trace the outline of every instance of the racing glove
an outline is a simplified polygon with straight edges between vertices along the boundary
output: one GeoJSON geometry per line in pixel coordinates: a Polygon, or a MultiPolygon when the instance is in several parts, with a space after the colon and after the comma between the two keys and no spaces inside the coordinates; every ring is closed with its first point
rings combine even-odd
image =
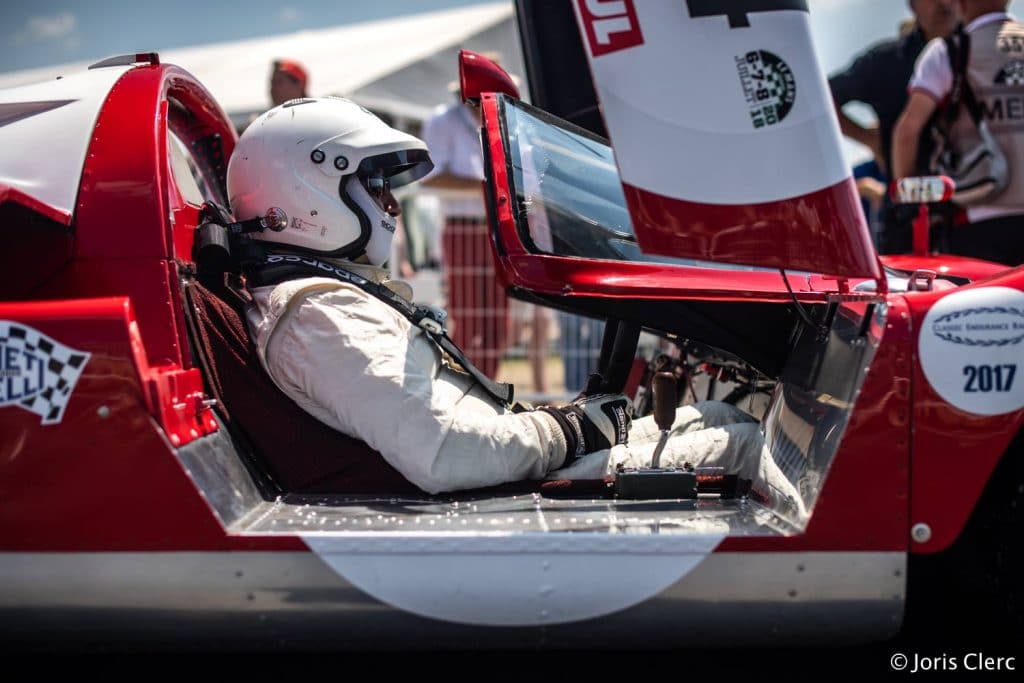
{"type": "Polygon", "coordinates": [[[553,417],[564,433],[567,445],[566,456],[563,468],[585,454],[610,448],[615,445],[626,443],[631,420],[632,407],[630,401],[623,394],[599,394],[591,396],[582,396],[563,407],[546,406],[537,409],[545,412],[553,417]]]}

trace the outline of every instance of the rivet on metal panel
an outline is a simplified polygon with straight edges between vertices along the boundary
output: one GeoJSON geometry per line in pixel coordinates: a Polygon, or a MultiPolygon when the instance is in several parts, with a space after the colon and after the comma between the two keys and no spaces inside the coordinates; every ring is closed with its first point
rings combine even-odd
{"type": "Polygon", "coordinates": [[[180,445],[181,440],[179,436],[176,434],[171,434],[170,437],[171,443],[176,446],[180,445]]]}
{"type": "Polygon", "coordinates": [[[104,405],[97,408],[97,416],[101,419],[106,419],[110,417],[111,411],[109,407],[104,405]]]}
{"type": "Polygon", "coordinates": [[[912,526],[911,534],[914,541],[920,543],[926,543],[932,538],[932,532],[930,526],[924,523],[919,523],[912,526]]]}

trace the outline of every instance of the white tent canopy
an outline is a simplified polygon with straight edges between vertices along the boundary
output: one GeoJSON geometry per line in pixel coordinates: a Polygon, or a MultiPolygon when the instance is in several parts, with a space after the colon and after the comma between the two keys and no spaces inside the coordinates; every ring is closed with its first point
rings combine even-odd
{"type": "MultiPolygon", "coordinates": [[[[433,107],[449,98],[445,85],[457,77],[457,53],[460,48],[501,51],[503,66],[512,73],[524,73],[511,2],[498,2],[461,8],[404,16],[396,18],[201,46],[160,51],[161,61],[178,65],[197,76],[235,121],[270,107],[268,85],[272,60],[284,57],[302,62],[310,74],[310,95],[344,95],[366,106],[402,118],[423,119],[433,107]]],[[[81,62],[0,74],[0,88],[15,87],[85,68],[89,64],[81,62]]]]}

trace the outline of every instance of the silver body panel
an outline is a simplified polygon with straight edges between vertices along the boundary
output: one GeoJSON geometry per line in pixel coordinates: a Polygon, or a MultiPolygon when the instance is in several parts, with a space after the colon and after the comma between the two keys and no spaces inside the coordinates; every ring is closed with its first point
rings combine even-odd
{"type": "MultiPolygon", "coordinates": [[[[763,645],[803,645],[881,640],[899,631],[903,614],[906,554],[900,553],[711,553],[675,583],[642,602],[598,618],[560,625],[481,627],[426,618],[387,605],[354,586],[315,553],[278,552],[182,553],[0,553],[0,640],[8,644],[44,642],[56,646],[66,642],[205,649],[225,646],[339,648],[593,647],[598,643],[611,647],[655,647],[763,645]]],[[[588,557],[592,571],[577,576],[580,587],[613,592],[617,587],[591,578],[603,575],[601,558],[588,557]]],[[[377,558],[390,564],[404,563],[414,575],[419,557],[404,557],[382,550],[377,558]]],[[[558,560],[559,550],[528,556],[538,566],[558,560]]],[[[453,568],[467,558],[451,548],[444,555],[453,568]]],[[[492,569],[510,557],[500,551],[492,556],[492,569]]],[[[619,585],[626,585],[637,576],[618,576],[619,585]]],[[[422,584],[418,591],[436,590],[438,586],[422,584]]]]}

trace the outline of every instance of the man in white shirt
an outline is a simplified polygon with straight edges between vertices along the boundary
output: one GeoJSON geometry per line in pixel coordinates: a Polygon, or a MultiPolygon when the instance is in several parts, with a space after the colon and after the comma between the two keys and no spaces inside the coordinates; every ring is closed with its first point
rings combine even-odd
{"type": "Polygon", "coordinates": [[[484,176],[482,150],[479,134],[480,116],[478,107],[456,100],[438,110],[423,123],[423,138],[430,150],[436,168],[422,183],[439,191],[442,220],[442,257],[452,337],[488,377],[495,377],[506,345],[508,310],[507,297],[495,275],[481,188],[484,176]]]}
{"type": "MultiPolygon", "coordinates": [[[[442,249],[447,287],[447,307],[451,320],[453,338],[490,378],[495,376],[506,345],[508,325],[508,299],[495,274],[481,189],[484,176],[482,149],[479,133],[481,118],[479,106],[458,100],[441,107],[423,123],[423,138],[430,150],[436,168],[422,183],[441,192],[442,249]]],[[[550,322],[550,313],[545,309],[524,304],[523,308],[531,320],[530,356],[534,391],[543,394],[548,390],[544,368],[550,322]]],[[[453,81],[448,90],[459,98],[458,83],[453,81]]],[[[490,60],[498,62],[497,53],[485,53],[490,60]]]]}
{"type": "MultiPolygon", "coordinates": [[[[1024,263],[1024,107],[1024,27],[1006,12],[1008,0],[958,0],[966,26],[958,38],[965,46],[967,57],[963,81],[978,103],[982,117],[1009,163],[1009,185],[999,194],[969,206],[967,214],[970,225],[953,228],[949,244],[953,253],[1014,265],[1024,263]]],[[[946,105],[954,87],[955,76],[946,40],[937,39],[930,42],[918,60],[910,85],[910,98],[893,134],[893,178],[913,175],[919,136],[934,115],[946,105]]],[[[952,125],[950,138],[953,144],[978,137],[978,130],[967,106],[961,106],[952,125]]]]}
{"type": "MultiPolygon", "coordinates": [[[[455,101],[438,108],[423,124],[423,138],[430,148],[435,167],[431,175],[424,181],[425,185],[446,189],[480,191],[480,182],[484,179],[482,154],[479,132],[481,121],[479,106],[455,101]]],[[[466,213],[478,215],[483,213],[482,203],[474,202],[472,206],[465,209],[466,213]]]]}

